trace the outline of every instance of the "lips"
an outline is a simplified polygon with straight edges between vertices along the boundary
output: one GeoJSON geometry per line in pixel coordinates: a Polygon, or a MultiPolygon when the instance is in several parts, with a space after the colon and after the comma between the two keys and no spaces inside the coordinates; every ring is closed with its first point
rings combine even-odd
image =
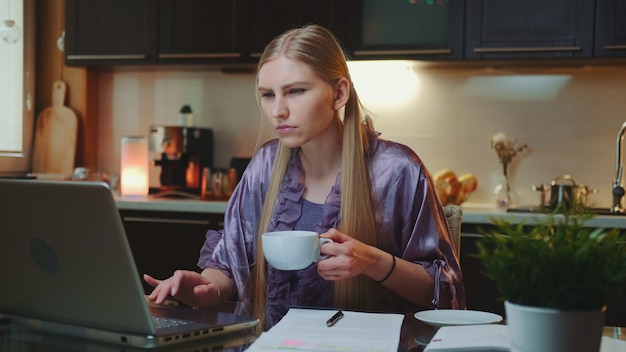
{"type": "Polygon", "coordinates": [[[285,125],[280,125],[276,128],[277,134],[281,135],[288,134],[294,131],[295,131],[296,127],[295,126],[285,125]]]}

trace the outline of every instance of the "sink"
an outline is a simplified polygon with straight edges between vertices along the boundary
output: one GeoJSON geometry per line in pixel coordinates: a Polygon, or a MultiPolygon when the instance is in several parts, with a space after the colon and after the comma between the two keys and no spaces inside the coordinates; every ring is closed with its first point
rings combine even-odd
{"type": "MultiPolygon", "coordinates": [[[[540,207],[536,206],[522,206],[513,208],[506,209],[508,213],[526,213],[539,212],[540,207]]],[[[610,208],[591,208],[594,214],[600,216],[626,216],[626,213],[612,213],[610,208]]]]}

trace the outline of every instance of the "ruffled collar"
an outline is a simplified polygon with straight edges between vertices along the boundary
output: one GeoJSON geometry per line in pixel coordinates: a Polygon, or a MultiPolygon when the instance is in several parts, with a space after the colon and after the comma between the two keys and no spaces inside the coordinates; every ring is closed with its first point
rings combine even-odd
{"type": "MultiPolygon", "coordinates": [[[[268,229],[269,231],[286,230],[290,230],[294,228],[302,214],[303,195],[305,187],[304,180],[304,170],[298,153],[299,149],[294,149],[291,154],[288,168],[287,169],[277,197],[276,205],[268,229]]],[[[335,184],[326,199],[323,210],[323,215],[321,223],[317,225],[316,231],[322,233],[338,225],[340,220],[341,180],[341,172],[337,177],[335,184]]]]}
{"type": "MultiPolygon", "coordinates": [[[[274,211],[268,227],[268,231],[286,230],[292,230],[300,217],[302,213],[303,194],[305,189],[304,178],[304,172],[299,155],[299,148],[294,148],[291,153],[289,164],[278,195],[274,211]]],[[[325,201],[322,220],[315,230],[319,233],[323,233],[332,228],[337,228],[340,222],[341,196],[341,173],[339,173],[335,183],[325,201]]],[[[376,150],[380,133],[374,132],[369,135],[370,155],[376,150]]]]}

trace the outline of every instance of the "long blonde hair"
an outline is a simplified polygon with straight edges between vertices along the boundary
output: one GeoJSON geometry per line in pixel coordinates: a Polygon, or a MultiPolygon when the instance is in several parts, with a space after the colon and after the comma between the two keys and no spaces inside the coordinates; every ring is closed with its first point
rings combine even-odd
{"type": "MultiPolygon", "coordinates": [[[[340,78],[347,78],[350,83],[350,95],[345,107],[342,122],[338,112],[336,117],[343,131],[341,193],[341,220],[338,230],[369,245],[377,245],[377,229],[374,210],[374,203],[368,171],[367,158],[369,147],[369,138],[373,133],[373,127],[369,119],[362,117],[360,102],[352,84],[344,52],[332,33],[323,27],[316,25],[310,25],[285,32],[269,43],[259,61],[257,73],[266,62],[282,55],[310,66],[317,75],[333,86],[340,78]]],[[[334,281],[334,305],[344,309],[373,309],[376,285],[371,279],[361,275],[350,279],[334,281]]],[[[258,236],[267,231],[283,178],[287,169],[292,150],[279,143],[270,183],[263,207],[258,232],[258,236]]],[[[254,270],[253,294],[255,302],[265,302],[266,292],[265,276],[266,266],[259,236],[256,263],[254,270]]]]}

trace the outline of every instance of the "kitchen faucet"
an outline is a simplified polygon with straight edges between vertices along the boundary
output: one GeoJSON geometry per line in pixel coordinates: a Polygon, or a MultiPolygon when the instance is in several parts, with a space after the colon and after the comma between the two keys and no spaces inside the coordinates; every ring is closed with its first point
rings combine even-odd
{"type": "Polygon", "coordinates": [[[624,122],[621,127],[619,131],[617,136],[616,159],[616,169],[617,175],[613,183],[613,204],[611,208],[611,213],[622,213],[624,209],[622,208],[621,204],[621,200],[625,193],[625,189],[621,186],[621,182],[623,170],[623,165],[621,159],[622,140],[625,132],[626,132],[626,122],[624,122]]]}

